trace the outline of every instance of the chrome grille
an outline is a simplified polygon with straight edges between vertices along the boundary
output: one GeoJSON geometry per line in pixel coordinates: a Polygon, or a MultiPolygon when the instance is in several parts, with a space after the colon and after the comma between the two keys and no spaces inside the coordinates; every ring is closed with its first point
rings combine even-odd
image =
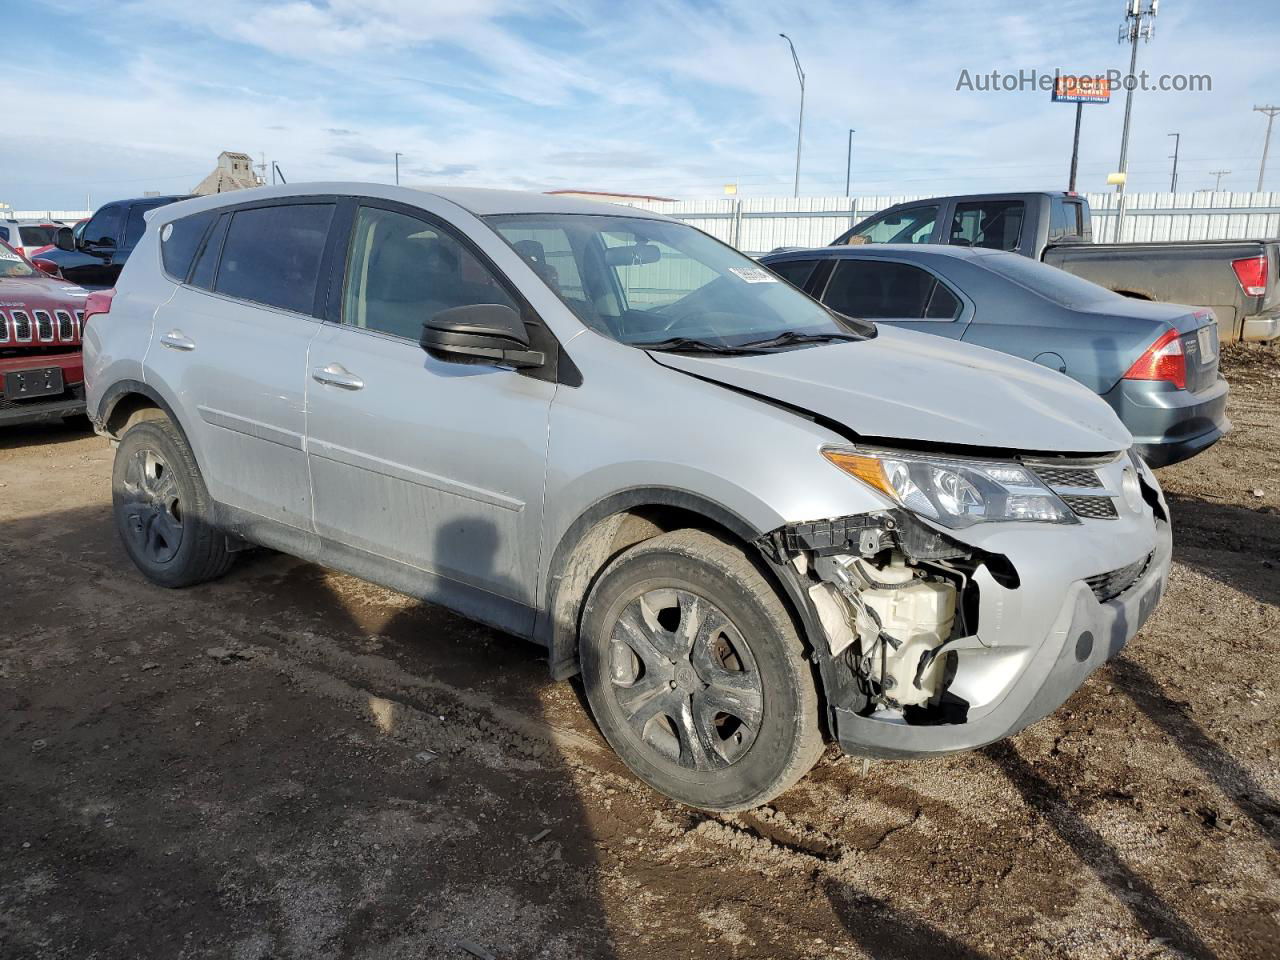
{"type": "Polygon", "coordinates": [[[1118,515],[1114,500],[1108,496],[1060,495],[1060,497],[1077,516],[1088,519],[1115,519],[1118,515]]]}
{"type": "Polygon", "coordinates": [[[1049,487],[1099,488],[1103,486],[1095,470],[1083,468],[1075,468],[1055,467],[1035,465],[1032,469],[1040,480],[1049,487]]]}
{"type": "Polygon", "coordinates": [[[29,315],[24,311],[15,310],[11,312],[14,328],[14,338],[16,342],[30,342],[32,338],[32,324],[29,315]]]}
{"type": "Polygon", "coordinates": [[[72,342],[75,338],[75,325],[71,314],[65,310],[56,310],[55,314],[57,321],[59,339],[65,342],[72,342]]]}
{"type": "Polygon", "coordinates": [[[52,342],[54,338],[54,326],[52,316],[46,311],[38,310],[34,312],[39,340],[43,342],[52,342]]]}
{"type": "Polygon", "coordinates": [[[1153,554],[1150,554],[1136,562],[1109,572],[1086,578],[1086,582],[1099,602],[1107,602],[1120,596],[1133,586],[1146,570],[1151,561],[1153,554]]]}
{"type": "Polygon", "coordinates": [[[0,343],[5,343],[9,342],[10,338],[9,319],[3,312],[0,312],[0,343]]]}

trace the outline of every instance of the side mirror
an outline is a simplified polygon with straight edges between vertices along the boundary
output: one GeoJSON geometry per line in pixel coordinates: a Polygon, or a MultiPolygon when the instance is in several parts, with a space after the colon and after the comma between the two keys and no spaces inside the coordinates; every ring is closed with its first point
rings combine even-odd
{"type": "Polygon", "coordinates": [[[65,251],[72,252],[76,249],[75,238],[72,228],[63,226],[59,228],[55,233],[54,244],[58,249],[65,251]]]}
{"type": "Polygon", "coordinates": [[[520,368],[542,367],[546,361],[544,353],[529,350],[530,342],[519,314],[509,306],[501,304],[473,304],[446,309],[438,312],[424,322],[420,344],[427,352],[460,362],[483,362],[520,368]]]}

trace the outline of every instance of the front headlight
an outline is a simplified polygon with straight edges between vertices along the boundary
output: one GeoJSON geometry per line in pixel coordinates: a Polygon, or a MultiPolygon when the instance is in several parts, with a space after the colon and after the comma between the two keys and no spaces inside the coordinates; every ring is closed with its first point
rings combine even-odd
{"type": "Polygon", "coordinates": [[[951,528],[963,528],[982,521],[1028,521],[1058,523],[1078,523],[1076,516],[1028,468],[1011,461],[989,461],[910,453],[829,447],[822,450],[823,456],[838,468],[884,494],[907,510],[951,528]]]}

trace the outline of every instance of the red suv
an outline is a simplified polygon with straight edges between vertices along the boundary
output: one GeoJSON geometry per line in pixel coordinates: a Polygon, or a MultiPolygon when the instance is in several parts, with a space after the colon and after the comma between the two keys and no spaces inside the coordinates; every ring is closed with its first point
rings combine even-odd
{"type": "Polygon", "coordinates": [[[80,415],[84,409],[84,394],[81,335],[87,292],[71,283],[42,274],[10,245],[0,240],[0,426],[80,415]]]}

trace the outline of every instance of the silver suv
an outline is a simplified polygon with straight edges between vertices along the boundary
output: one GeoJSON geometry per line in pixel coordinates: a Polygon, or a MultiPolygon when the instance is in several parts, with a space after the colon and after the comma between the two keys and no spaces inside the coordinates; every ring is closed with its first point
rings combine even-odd
{"type": "Polygon", "coordinates": [[[546,645],[554,678],[578,674],[602,733],[636,775],[670,797],[709,810],[734,811],[764,803],[805,774],[830,738],[851,754],[902,757],[966,750],[1010,735],[1054,710],[1138,630],[1163,594],[1172,550],[1167,508],[1154,476],[1130,450],[1130,437],[1106,403],[1067,377],[992,351],[835,315],[742,254],[687,225],[641,211],[545,195],[335,183],[265,188],[185,201],[156,209],[114,292],[91,296],[85,344],[89,412],[115,445],[114,518],[127,553],[155,584],[178,588],[221,576],[246,544],[262,544],[380,583],[546,645]]]}

